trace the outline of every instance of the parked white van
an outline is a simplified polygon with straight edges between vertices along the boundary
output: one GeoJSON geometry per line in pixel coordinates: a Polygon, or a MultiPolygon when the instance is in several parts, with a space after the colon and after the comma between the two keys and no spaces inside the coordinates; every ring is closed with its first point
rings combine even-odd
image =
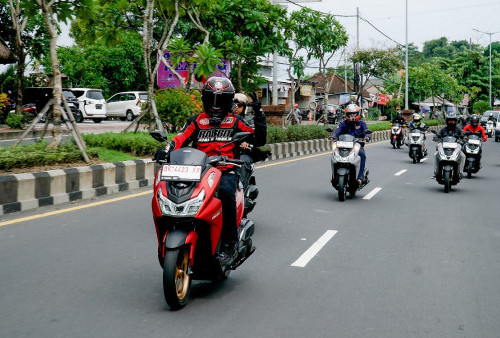
{"type": "Polygon", "coordinates": [[[75,95],[79,102],[79,109],[81,112],[84,119],[92,119],[95,123],[99,123],[106,118],[106,101],[100,89],[84,88],[72,88],[71,90],[75,95]]]}
{"type": "Polygon", "coordinates": [[[132,91],[128,92],[123,92],[117,93],[111,97],[107,101],[107,117],[118,117],[122,120],[126,120],[131,121],[140,114],[142,110],[142,106],[148,99],[148,92],[138,91],[132,91]]]}

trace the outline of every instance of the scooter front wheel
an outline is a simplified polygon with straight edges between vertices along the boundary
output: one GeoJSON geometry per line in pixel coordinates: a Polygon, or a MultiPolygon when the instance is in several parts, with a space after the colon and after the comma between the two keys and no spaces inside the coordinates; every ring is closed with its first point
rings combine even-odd
{"type": "Polygon", "coordinates": [[[189,297],[191,286],[191,277],[189,274],[190,270],[189,251],[189,246],[184,246],[172,250],[168,250],[165,255],[165,259],[163,271],[163,287],[165,300],[172,310],[176,310],[180,309],[186,305],[189,297]]]}
{"type": "Polygon", "coordinates": [[[444,189],[445,193],[449,193],[449,192],[451,189],[451,172],[449,171],[445,171],[443,176],[444,184],[444,189]]]}
{"type": "Polygon", "coordinates": [[[338,181],[338,195],[339,201],[344,201],[346,196],[346,192],[347,188],[345,182],[345,176],[339,176],[338,181]]]}

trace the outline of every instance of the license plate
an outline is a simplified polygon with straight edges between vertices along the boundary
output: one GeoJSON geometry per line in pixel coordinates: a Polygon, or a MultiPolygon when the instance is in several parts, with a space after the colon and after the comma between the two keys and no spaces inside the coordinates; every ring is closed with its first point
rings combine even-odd
{"type": "Polygon", "coordinates": [[[201,166],[185,165],[165,165],[162,167],[161,178],[163,180],[175,180],[192,181],[196,181],[200,180],[201,176],[202,168],[201,166]]]}
{"type": "Polygon", "coordinates": [[[411,136],[414,137],[420,137],[421,134],[419,133],[411,133],[411,136]]]}
{"type": "Polygon", "coordinates": [[[337,147],[340,148],[353,148],[353,142],[341,141],[337,141],[337,147]]]}
{"type": "Polygon", "coordinates": [[[480,140],[472,139],[467,141],[469,142],[467,143],[475,145],[479,145],[481,144],[480,140]]]}
{"type": "Polygon", "coordinates": [[[453,149],[458,147],[459,146],[458,143],[450,142],[443,142],[443,148],[453,148],[453,149]]]}
{"type": "Polygon", "coordinates": [[[96,109],[102,109],[102,104],[96,104],[95,108],[96,106],[96,109]]]}

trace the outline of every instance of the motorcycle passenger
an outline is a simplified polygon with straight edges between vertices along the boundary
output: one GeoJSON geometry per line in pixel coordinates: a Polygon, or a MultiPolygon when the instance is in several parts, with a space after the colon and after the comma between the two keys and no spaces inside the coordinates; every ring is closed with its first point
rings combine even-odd
{"type": "MultiPolygon", "coordinates": [[[[244,121],[234,115],[231,111],[235,90],[230,80],[222,77],[210,77],[202,89],[202,100],[204,111],[188,120],[180,132],[165,148],[166,153],[186,146],[192,143],[192,147],[204,152],[209,156],[219,155],[219,149],[221,155],[233,159],[237,157],[239,150],[233,143],[221,148],[220,147],[231,141],[233,135],[237,132],[251,132],[254,137],[253,141],[256,145],[266,143],[266,128],[265,117],[261,109],[255,109],[255,129],[251,127],[244,121]]],[[[238,186],[239,176],[236,170],[231,166],[219,167],[222,173],[219,189],[219,197],[222,203],[223,225],[221,236],[221,248],[219,258],[221,264],[228,265],[232,263],[237,256],[238,233],[236,220],[237,216],[236,201],[236,191],[238,186]]]]}
{"type": "MultiPolygon", "coordinates": [[[[255,111],[259,111],[262,116],[264,114],[261,111],[261,105],[256,96],[251,94],[252,102],[249,102],[248,97],[242,93],[236,93],[234,98],[233,113],[249,125],[250,127],[255,128],[255,111]],[[247,112],[247,106],[252,108],[252,112],[247,112]]],[[[254,161],[252,148],[249,142],[242,142],[240,145],[240,154],[239,158],[245,162],[239,169],[240,179],[245,191],[248,186],[250,179],[250,175],[254,161]]],[[[264,120],[260,122],[266,124],[265,118],[264,120]]],[[[263,145],[262,143],[257,146],[263,145]]]]}
{"type": "MultiPolygon", "coordinates": [[[[437,134],[441,139],[447,136],[451,136],[457,138],[461,144],[464,134],[461,128],[457,128],[458,119],[456,113],[452,112],[445,115],[445,122],[446,126],[439,130],[437,134]]],[[[463,168],[465,161],[465,155],[462,150],[460,154],[459,164],[459,168],[463,168]]],[[[435,175],[437,175],[437,161],[435,164],[435,175]]],[[[461,171],[459,175],[463,175],[461,171]]]]}
{"type": "MultiPolygon", "coordinates": [[[[360,120],[360,108],[356,104],[352,103],[346,106],[345,112],[346,114],[345,118],[331,135],[332,139],[337,139],[341,135],[345,134],[349,134],[357,138],[364,138],[367,143],[370,139],[370,134],[364,134],[369,129],[364,121],[360,120]]],[[[364,149],[364,145],[362,142],[359,154],[361,159],[360,168],[357,180],[358,184],[362,184],[364,171],[366,160],[366,155],[364,149]]]]}

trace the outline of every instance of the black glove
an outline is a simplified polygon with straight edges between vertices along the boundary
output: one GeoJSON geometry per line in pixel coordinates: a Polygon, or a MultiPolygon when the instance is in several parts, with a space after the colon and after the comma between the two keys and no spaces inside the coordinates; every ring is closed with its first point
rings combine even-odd
{"type": "Polygon", "coordinates": [[[252,108],[253,112],[253,114],[257,117],[259,117],[263,115],[263,113],[261,109],[261,103],[257,98],[256,94],[254,93],[250,93],[249,95],[253,101],[248,104],[248,106],[252,108]]]}
{"type": "Polygon", "coordinates": [[[156,162],[164,161],[168,161],[170,153],[163,150],[160,150],[156,152],[152,160],[156,162]]]}

